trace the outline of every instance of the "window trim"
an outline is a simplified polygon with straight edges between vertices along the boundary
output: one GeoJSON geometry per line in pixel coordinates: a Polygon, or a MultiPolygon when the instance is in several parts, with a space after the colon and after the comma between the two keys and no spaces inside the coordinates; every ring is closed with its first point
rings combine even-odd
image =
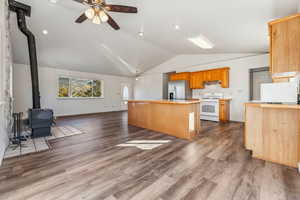
{"type": "Polygon", "coordinates": [[[84,78],[75,77],[71,76],[59,75],[57,78],[56,98],[56,99],[63,100],[79,100],[96,99],[104,99],[104,80],[100,79],[84,78]],[[101,83],[101,87],[102,95],[99,97],[74,97],[72,96],[71,83],[71,79],[74,79],[86,81],[92,81],[93,84],[93,81],[100,81],[101,83]],[[69,80],[69,97],[59,97],[59,82],[60,78],[68,78],[69,80]]]}

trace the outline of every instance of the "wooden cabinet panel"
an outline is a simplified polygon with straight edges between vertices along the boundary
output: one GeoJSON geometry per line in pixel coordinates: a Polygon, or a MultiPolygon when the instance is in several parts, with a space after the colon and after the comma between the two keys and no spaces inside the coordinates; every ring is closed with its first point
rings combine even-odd
{"type": "Polygon", "coordinates": [[[219,102],[219,118],[220,122],[225,123],[229,122],[230,120],[230,100],[221,99],[219,102]]]}
{"type": "Polygon", "coordinates": [[[170,74],[169,80],[172,81],[183,80],[185,80],[189,81],[190,79],[190,72],[181,72],[183,73],[178,73],[170,74]]]}
{"type": "Polygon", "coordinates": [[[296,15],[277,20],[269,23],[270,41],[270,63],[271,67],[270,68],[272,73],[295,72],[300,70],[300,55],[299,57],[300,51],[300,14],[296,15]]]}
{"type": "Polygon", "coordinates": [[[203,76],[204,82],[206,82],[211,81],[212,77],[211,75],[212,75],[211,71],[203,71],[202,74],[203,72],[203,76]]]}
{"type": "Polygon", "coordinates": [[[245,147],[253,152],[252,156],[256,158],[281,164],[293,167],[296,167],[300,161],[300,122],[300,110],[297,105],[293,107],[282,105],[283,106],[276,105],[246,103],[245,142],[245,147]]]}
{"type": "Polygon", "coordinates": [[[265,108],[263,111],[263,154],[263,158],[267,160],[290,166],[297,167],[298,161],[298,155],[299,129],[299,111],[291,109],[276,109],[265,108]],[[290,123],[294,121],[296,123],[290,123]]]}
{"type": "Polygon", "coordinates": [[[290,72],[296,71],[300,71],[300,28],[300,16],[299,18],[292,20],[288,21],[288,54],[289,52],[288,58],[289,68],[288,68],[290,72]]]}
{"type": "Polygon", "coordinates": [[[288,82],[290,81],[290,77],[280,77],[278,78],[273,78],[273,83],[277,83],[288,82]]]}
{"type": "Polygon", "coordinates": [[[192,72],[190,75],[190,88],[195,89],[204,89],[205,85],[204,83],[210,81],[220,81],[221,83],[221,87],[225,88],[229,88],[229,72],[230,68],[226,67],[227,68],[222,68],[210,70],[200,71],[196,72],[192,72]]]}
{"type": "Polygon", "coordinates": [[[263,119],[262,114],[262,109],[258,106],[245,106],[245,138],[245,148],[249,150],[252,150],[255,157],[259,157],[262,158],[263,156],[263,143],[262,136],[263,138],[262,131],[262,123],[263,119]]]}
{"type": "Polygon", "coordinates": [[[200,121],[200,102],[196,101],[192,103],[173,103],[168,102],[162,103],[158,101],[144,101],[144,103],[137,101],[128,101],[128,124],[143,128],[144,128],[171,135],[177,137],[185,139],[193,139],[196,135],[200,133],[201,126],[200,121]]]}
{"type": "Polygon", "coordinates": [[[220,74],[221,78],[220,81],[221,79],[221,87],[224,88],[229,88],[229,76],[230,78],[229,73],[229,68],[225,68],[224,70],[223,68],[220,74]]]}
{"type": "Polygon", "coordinates": [[[196,85],[197,77],[195,73],[191,73],[190,80],[190,88],[192,89],[196,89],[196,85]]]}
{"type": "Polygon", "coordinates": [[[204,88],[204,84],[203,79],[204,81],[203,77],[204,79],[203,75],[205,75],[201,72],[193,72],[192,74],[191,72],[190,83],[190,88],[195,89],[202,89],[204,88]]]}
{"type": "Polygon", "coordinates": [[[222,76],[221,73],[222,75],[222,70],[220,69],[215,69],[217,70],[212,70],[208,72],[210,74],[209,78],[211,79],[208,81],[220,81],[222,80],[222,76]]]}

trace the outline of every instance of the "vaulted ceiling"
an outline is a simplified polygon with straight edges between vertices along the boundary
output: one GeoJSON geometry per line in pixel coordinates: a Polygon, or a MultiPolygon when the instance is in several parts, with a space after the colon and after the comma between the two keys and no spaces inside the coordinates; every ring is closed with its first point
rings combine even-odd
{"type": "MultiPolygon", "coordinates": [[[[135,6],[139,9],[139,14],[110,13],[119,24],[122,30],[116,31],[106,24],[96,25],[88,21],[81,24],[74,24],[75,19],[87,8],[82,5],[71,0],[57,0],[56,4],[51,3],[47,0],[18,0],[32,6],[32,17],[27,19],[27,24],[37,38],[38,57],[39,65],[80,71],[127,76],[133,76],[137,73],[143,72],[177,55],[186,54],[238,53],[263,53],[268,51],[268,35],[267,22],[273,19],[296,13],[298,5],[298,0],[253,0],[249,1],[233,0],[222,1],[218,0],[191,0],[187,1],[179,0],[107,0],[107,3],[135,6]],[[187,40],[187,38],[203,35],[215,45],[213,49],[202,49],[187,40]],[[48,30],[48,35],[43,35],[42,30],[48,30]],[[138,36],[140,31],[144,32],[144,37],[138,36]]],[[[14,61],[21,64],[28,64],[28,56],[25,37],[18,31],[15,14],[12,13],[10,22],[12,38],[14,61]]]]}

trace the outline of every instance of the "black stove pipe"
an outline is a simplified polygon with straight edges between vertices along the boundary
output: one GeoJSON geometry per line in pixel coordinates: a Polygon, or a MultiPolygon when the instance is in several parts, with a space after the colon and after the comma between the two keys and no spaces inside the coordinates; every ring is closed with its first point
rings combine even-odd
{"type": "Polygon", "coordinates": [[[24,4],[10,0],[10,8],[17,13],[18,28],[27,38],[29,54],[31,75],[32,87],[33,108],[34,109],[41,109],[40,100],[39,84],[38,71],[38,65],[37,60],[36,47],[35,38],[32,32],[27,28],[25,15],[29,15],[30,11],[30,7],[24,4]]]}

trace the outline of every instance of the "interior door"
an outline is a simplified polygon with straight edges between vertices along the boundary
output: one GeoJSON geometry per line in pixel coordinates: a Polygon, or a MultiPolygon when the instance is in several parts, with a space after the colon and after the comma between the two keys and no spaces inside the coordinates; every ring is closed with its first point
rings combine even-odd
{"type": "Polygon", "coordinates": [[[128,110],[128,105],[127,100],[131,99],[131,89],[130,84],[126,83],[122,83],[121,86],[121,90],[120,94],[121,92],[120,98],[121,96],[121,110],[128,110]]]}
{"type": "Polygon", "coordinates": [[[272,83],[272,77],[268,67],[264,67],[262,68],[250,69],[250,100],[260,100],[261,98],[260,92],[261,90],[261,84],[266,83],[272,83]]]}

